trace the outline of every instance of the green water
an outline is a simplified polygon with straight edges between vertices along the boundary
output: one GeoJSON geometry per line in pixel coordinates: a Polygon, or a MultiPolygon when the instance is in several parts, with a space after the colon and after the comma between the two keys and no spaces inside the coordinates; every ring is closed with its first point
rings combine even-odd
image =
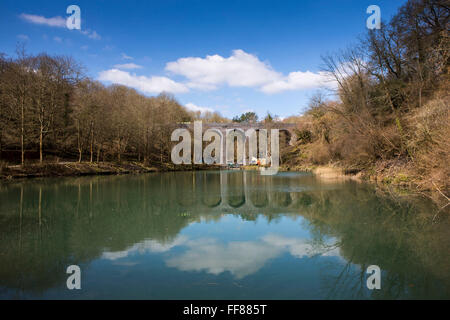
{"type": "Polygon", "coordinates": [[[134,299],[393,299],[450,298],[449,215],[424,199],[386,195],[368,185],[353,182],[325,181],[304,173],[280,173],[275,176],[261,176],[256,172],[230,171],[158,173],[135,176],[118,176],[47,179],[0,183],[0,299],[89,299],[93,298],[134,299]],[[81,267],[81,290],[68,290],[66,268],[74,264],[81,267]],[[368,265],[378,265],[381,269],[381,289],[369,290],[366,285],[368,265]]]}

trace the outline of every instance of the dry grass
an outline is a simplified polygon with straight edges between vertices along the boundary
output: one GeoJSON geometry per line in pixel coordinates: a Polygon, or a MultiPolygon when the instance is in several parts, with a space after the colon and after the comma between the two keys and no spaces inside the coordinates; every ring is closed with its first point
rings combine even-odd
{"type": "Polygon", "coordinates": [[[438,98],[431,101],[422,108],[417,110],[408,119],[408,123],[410,128],[411,136],[408,142],[408,146],[411,152],[413,163],[413,172],[419,178],[418,185],[425,189],[429,189],[438,188],[448,195],[450,191],[450,123],[450,107],[448,98],[438,98]]]}

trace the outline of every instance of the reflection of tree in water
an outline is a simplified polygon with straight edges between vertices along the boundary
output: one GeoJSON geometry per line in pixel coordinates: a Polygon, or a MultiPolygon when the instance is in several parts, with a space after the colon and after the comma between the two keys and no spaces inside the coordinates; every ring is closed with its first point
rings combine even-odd
{"type": "Polygon", "coordinates": [[[185,207],[190,207],[194,206],[197,201],[196,197],[197,193],[197,189],[200,185],[200,181],[197,181],[198,175],[194,172],[189,172],[189,174],[185,174],[181,176],[175,180],[179,190],[184,190],[178,193],[176,198],[179,205],[185,207]]]}
{"type": "MultiPolygon", "coordinates": [[[[0,194],[0,286],[16,289],[18,293],[25,290],[38,293],[65,283],[67,265],[88,263],[106,251],[121,251],[144,240],[155,240],[162,244],[170,243],[190,222],[204,220],[219,220],[222,213],[213,213],[207,209],[221,203],[220,175],[212,172],[179,172],[136,176],[128,176],[64,179],[54,183],[50,180],[32,181],[8,185],[0,194]]],[[[265,213],[234,212],[246,220],[256,220],[259,215],[270,221],[285,216],[303,216],[312,235],[312,244],[322,248],[328,245],[325,240],[330,237],[338,239],[339,251],[349,265],[336,272],[338,278],[330,278],[329,273],[324,273],[324,289],[330,298],[339,297],[350,288],[357,298],[365,295],[365,268],[371,264],[379,265],[383,271],[381,292],[372,292],[373,298],[436,297],[449,297],[449,263],[448,215],[440,214],[433,224],[431,206],[423,200],[417,202],[396,199],[375,194],[372,188],[350,182],[344,185],[320,187],[313,178],[289,179],[248,175],[243,186],[243,172],[227,174],[228,197],[232,194],[231,205],[240,205],[247,192],[253,204],[267,202],[266,206],[279,206],[284,208],[281,215],[272,210],[265,213]],[[294,186],[300,184],[316,187],[307,192],[282,192],[278,186],[294,186]]]]}
{"type": "Polygon", "coordinates": [[[176,192],[176,186],[172,183],[169,174],[162,177],[155,176],[149,179],[142,177],[115,177],[68,179],[66,184],[49,185],[42,183],[30,183],[24,188],[23,215],[19,221],[18,206],[21,186],[11,186],[6,193],[1,193],[0,222],[2,262],[9,261],[0,265],[0,285],[15,288],[25,288],[39,292],[57,284],[61,285],[66,277],[65,267],[73,263],[82,264],[99,257],[104,250],[123,250],[128,246],[146,239],[154,239],[161,243],[171,242],[182,229],[192,220],[182,215],[179,206],[174,207],[174,197],[167,198],[167,194],[176,192]],[[39,211],[39,190],[42,190],[42,207],[39,211]],[[42,212],[42,222],[39,226],[39,212],[42,212]],[[94,180],[94,188],[90,185],[94,180]]]}
{"type": "Polygon", "coordinates": [[[344,257],[347,263],[336,277],[328,277],[323,281],[330,297],[342,297],[343,292],[353,292],[355,298],[370,296],[381,299],[450,297],[449,269],[450,263],[448,255],[449,249],[448,234],[442,230],[444,226],[448,227],[449,221],[447,216],[438,224],[432,222],[433,216],[430,211],[430,204],[422,199],[418,202],[405,201],[389,197],[377,197],[371,188],[360,188],[329,191],[315,194],[311,205],[304,211],[312,229],[319,234],[326,234],[339,239],[340,254],[344,257]],[[378,265],[383,270],[382,283],[382,290],[366,291],[366,268],[372,264],[378,265]],[[352,269],[352,264],[360,267],[352,269]]]}
{"type": "Polygon", "coordinates": [[[285,207],[289,206],[292,202],[292,200],[289,192],[275,192],[274,194],[273,192],[274,203],[275,203],[280,207],[285,207]]]}

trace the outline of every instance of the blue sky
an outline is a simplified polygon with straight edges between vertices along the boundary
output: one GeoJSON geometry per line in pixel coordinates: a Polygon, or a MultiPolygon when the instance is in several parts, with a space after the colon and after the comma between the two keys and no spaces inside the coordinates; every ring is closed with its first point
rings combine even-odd
{"type": "Polygon", "coordinates": [[[117,83],[128,85],[149,96],[156,95],[162,90],[172,92],[181,103],[195,109],[199,107],[218,111],[228,118],[246,111],[254,111],[263,116],[268,112],[284,117],[302,112],[306,106],[309,98],[320,88],[329,86],[320,72],[321,55],[335,52],[356,42],[357,37],[366,32],[367,6],[375,4],[380,7],[383,20],[388,20],[406,0],[354,0],[240,1],[228,0],[193,1],[189,0],[127,1],[120,0],[88,1],[19,1],[1,0],[0,5],[0,51],[13,56],[17,41],[25,41],[29,53],[69,54],[84,65],[89,76],[106,84],[117,83]],[[81,30],[70,30],[64,26],[67,17],[66,8],[72,4],[78,5],[81,10],[81,30]]]}

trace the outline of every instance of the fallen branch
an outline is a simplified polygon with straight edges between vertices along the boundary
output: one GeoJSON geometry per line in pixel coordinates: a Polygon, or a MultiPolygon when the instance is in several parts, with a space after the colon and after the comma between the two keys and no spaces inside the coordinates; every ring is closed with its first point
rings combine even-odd
{"type": "Polygon", "coordinates": [[[450,203],[450,200],[437,186],[434,182],[433,180],[432,183],[440,194],[448,200],[446,201],[449,201],[450,203]]]}

